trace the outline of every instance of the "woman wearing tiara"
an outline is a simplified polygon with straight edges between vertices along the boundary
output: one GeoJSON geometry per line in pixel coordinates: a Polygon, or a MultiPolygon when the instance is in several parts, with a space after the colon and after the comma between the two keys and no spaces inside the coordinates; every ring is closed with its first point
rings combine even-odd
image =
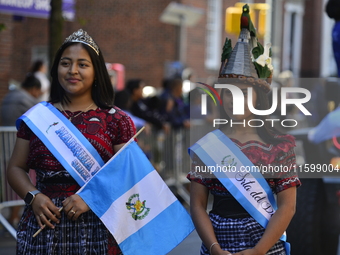
{"type": "MultiPolygon", "coordinates": [[[[17,140],[8,168],[8,180],[13,189],[26,201],[25,209],[17,230],[17,254],[122,254],[116,242],[101,221],[90,209],[87,205],[76,193],[81,188],[36,134],[22,121],[18,127],[17,140]],[[32,184],[27,174],[30,169],[35,169],[37,177],[36,187],[32,184]],[[37,236],[32,237],[39,229],[43,229],[37,236]]],[[[51,87],[51,104],[63,114],[81,133],[92,145],[99,154],[102,160],[106,162],[135,134],[135,126],[129,117],[122,111],[113,105],[114,101],[114,93],[101,51],[92,38],[84,31],[80,29],[67,38],[57,53],[51,71],[52,80],[51,87]]]]}

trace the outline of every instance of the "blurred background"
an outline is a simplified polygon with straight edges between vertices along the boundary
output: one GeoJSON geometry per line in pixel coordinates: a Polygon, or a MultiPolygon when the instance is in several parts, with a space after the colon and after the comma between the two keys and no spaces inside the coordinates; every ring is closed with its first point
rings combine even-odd
{"type": "MultiPolygon", "coordinates": [[[[54,45],[59,46],[68,35],[82,27],[95,39],[103,52],[106,62],[122,64],[125,68],[125,79],[138,77],[145,80],[147,84],[156,88],[161,88],[163,79],[180,74],[186,69],[185,75],[193,74],[197,78],[215,78],[220,66],[220,56],[225,37],[231,38],[234,46],[239,32],[237,15],[241,12],[236,0],[185,0],[172,2],[171,0],[144,1],[128,0],[89,0],[85,2],[73,0],[52,0],[52,9],[48,1],[20,1],[11,0],[0,2],[0,101],[8,90],[8,86],[13,82],[21,82],[35,60],[42,59],[49,66],[50,51],[56,51],[54,45]]],[[[325,77],[337,75],[331,47],[331,33],[334,20],[330,19],[325,12],[326,0],[263,0],[251,1],[244,1],[252,4],[252,19],[257,29],[259,40],[263,43],[272,42],[274,75],[278,76],[283,71],[290,70],[295,77],[325,77]]]]}

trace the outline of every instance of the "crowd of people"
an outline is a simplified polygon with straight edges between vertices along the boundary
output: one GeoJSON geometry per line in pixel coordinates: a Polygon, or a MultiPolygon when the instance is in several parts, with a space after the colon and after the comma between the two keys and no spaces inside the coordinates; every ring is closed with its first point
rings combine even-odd
{"type": "Polygon", "coordinates": [[[137,128],[148,124],[157,130],[162,130],[167,134],[171,129],[174,130],[181,128],[190,128],[190,121],[189,102],[183,95],[183,83],[182,79],[176,78],[164,80],[162,91],[160,94],[146,97],[143,93],[143,89],[147,84],[141,79],[130,79],[126,81],[125,89],[117,92],[115,101],[115,105],[129,114],[133,120],[137,128]]]}
{"type": "MultiPolygon", "coordinates": [[[[170,78],[163,81],[163,86],[160,93],[152,96],[144,96],[143,89],[147,84],[141,79],[128,79],[125,84],[125,88],[116,92],[115,99],[115,105],[126,112],[133,120],[137,128],[147,125],[158,130],[162,130],[168,133],[171,129],[175,130],[181,128],[190,128],[190,101],[189,97],[185,97],[183,93],[183,80],[180,78],[170,78]]],[[[15,126],[15,121],[25,112],[39,102],[49,100],[50,84],[46,74],[46,65],[40,60],[33,63],[31,71],[27,73],[25,79],[20,86],[10,90],[1,101],[1,126],[15,126]]],[[[189,93],[193,95],[198,92],[196,90],[189,93]]]]}

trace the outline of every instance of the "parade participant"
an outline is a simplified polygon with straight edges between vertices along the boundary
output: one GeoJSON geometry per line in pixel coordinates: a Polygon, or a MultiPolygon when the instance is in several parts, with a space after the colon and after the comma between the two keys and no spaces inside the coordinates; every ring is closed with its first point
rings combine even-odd
{"type": "MultiPolygon", "coordinates": [[[[39,80],[30,73],[28,73],[25,78],[19,89],[10,90],[8,94],[6,94],[2,102],[1,109],[1,124],[4,126],[15,126],[16,120],[29,109],[39,102],[38,98],[42,95],[41,84],[39,80]]],[[[14,206],[10,208],[10,216],[8,220],[10,224],[16,228],[20,218],[22,206],[14,206]]],[[[7,197],[8,201],[13,199],[13,197],[7,197]]],[[[34,173],[30,173],[33,180],[34,178],[34,173]]],[[[15,199],[20,199],[16,195],[15,199]]]]}
{"type": "MultiPolygon", "coordinates": [[[[91,211],[87,205],[76,193],[80,187],[76,181],[63,166],[63,160],[56,160],[57,157],[41,139],[41,134],[35,134],[27,121],[17,122],[18,130],[16,144],[8,166],[8,182],[17,193],[26,203],[25,209],[17,230],[17,254],[122,254],[115,240],[97,216],[91,211]],[[28,169],[35,169],[37,177],[37,186],[33,185],[27,175],[28,169]],[[38,236],[32,237],[40,228],[44,228],[38,236]]],[[[39,104],[54,109],[68,126],[75,129],[80,135],[79,139],[83,139],[96,150],[92,154],[99,153],[102,162],[106,162],[135,134],[135,127],[130,118],[122,111],[114,106],[114,93],[101,50],[91,37],[81,29],[68,36],[57,53],[51,71],[52,80],[51,87],[51,105],[44,102],[39,104]]],[[[79,155],[72,155],[79,160],[79,155]]],[[[51,126],[59,124],[54,122],[51,126]]]]}
{"type": "Polygon", "coordinates": [[[337,74],[339,78],[340,76],[340,1],[336,0],[329,0],[325,6],[325,10],[330,19],[334,19],[335,23],[332,30],[332,42],[333,52],[337,67],[337,74]]]}
{"type": "Polygon", "coordinates": [[[151,124],[158,129],[163,129],[167,134],[169,131],[169,126],[166,122],[166,118],[159,111],[159,109],[152,109],[147,105],[143,96],[143,89],[145,85],[144,81],[140,79],[131,79],[126,82],[126,91],[129,93],[131,102],[130,109],[131,113],[137,117],[143,119],[151,124]]]}
{"type": "Polygon", "coordinates": [[[41,85],[42,94],[40,97],[40,101],[48,101],[50,93],[50,82],[46,75],[47,73],[47,67],[45,63],[41,60],[36,60],[33,64],[30,72],[40,81],[41,85]]]}
{"type": "Polygon", "coordinates": [[[5,96],[2,102],[1,109],[1,118],[3,126],[14,126],[17,119],[24,113],[33,106],[39,102],[38,98],[40,97],[42,93],[41,88],[41,84],[39,80],[30,73],[28,73],[24,80],[19,89],[14,89],[9,91],[5,96]]]}
{"type": "Polygon", "coordinates": [[[247,101],[248,93],[252,93],[252,103],[255,109],[264,110],[269,108],[267,94],[270,90],[269,79],[272,74],[272,67],[270,63],[269,48],[264,49],[259,43],[253,49],[250,43],[250,38],[256,36],[252,33],[250,17],[245,14],[249,6],[245,5],[241,21],[241,33],[236,46],[232,50],[231,45],[224,48],[222,66],[218,80],[218,84],[232,84],[243,92],[245,101],[243,114],[234,114],[233,101],[233,95],[229,89],[224,88],[221,92],[222,106],[221,112],[227,115],[225,118],[239,124],[233,125],[225,125],[209,133],[197,142],[189,149],[193,162],[188,178],[191,182],[190,201],[190,211],[197,231],[203,243],[199,254],[223,255],[262,255],[266,254],[275,255],[289,254],[289,247],[283,235],[295,212],[296,194],[296,188],[300,182],[294,171],[295,161],[295,155],[293,149],[295,145],[293,136],[280,134],[271,127],[241,124],[253,119],[264,119],[266,116],[257,116],[249,110],[247,101]],[[213,195],[214,199],[212,210],[207,214],[207,208],[209,192],[213,195]],[[269,169],[284,169],[285,171],[273,171],[261,172],[262,167],[269,169]],[[254,165],[259,171],[251,172],[246,170],[253,169],[254,165]],[[273,194],[277,194],[277,209],[275,200],[273,194]],[[206,171],[204,167],[210,167],[210,171],[206,171]],[[252,60],[252,54],[256,64],[252,60]]]}

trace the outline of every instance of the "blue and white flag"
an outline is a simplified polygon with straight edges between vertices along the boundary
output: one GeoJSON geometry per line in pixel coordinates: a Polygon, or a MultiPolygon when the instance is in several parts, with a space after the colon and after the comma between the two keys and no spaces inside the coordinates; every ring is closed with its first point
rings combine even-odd
{"type": "Polygon", "coordinates": [[[181,242],[195,229],[190,216],[165,183],[151,164],[136,142],[134,141],[124,147],[109,161],[103,167],[91,180],[82,187],[78,194],[88,205],[91,209],[102,221],[115,238],[121,249],[124,255],[133,255],[137,254],[152,255],[160,255],[168,253],[181,242]]]}

